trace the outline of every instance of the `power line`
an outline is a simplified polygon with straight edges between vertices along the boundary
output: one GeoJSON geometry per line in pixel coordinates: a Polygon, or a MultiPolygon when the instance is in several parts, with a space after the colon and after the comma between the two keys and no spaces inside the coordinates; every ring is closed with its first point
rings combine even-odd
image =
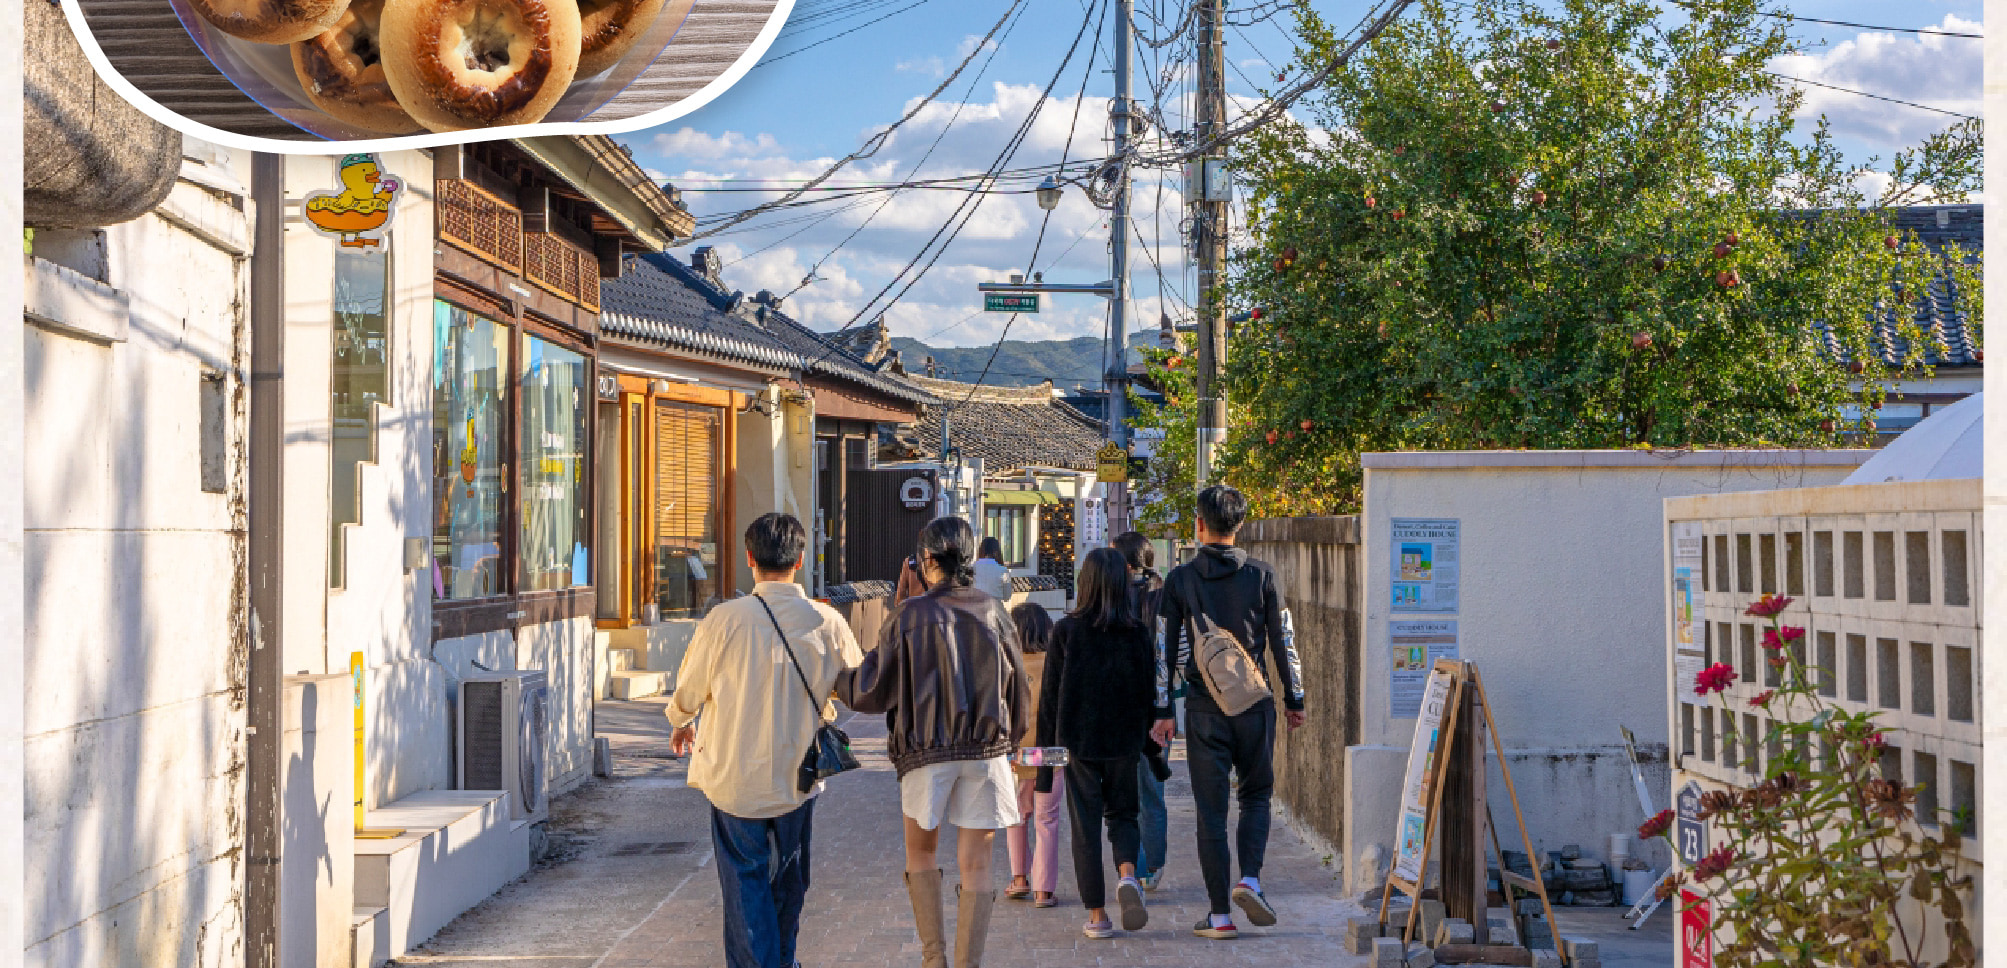
{"type": "Polygon", "coordinates": [[[1982,119],[1971,115],[1868,92],[1771,72],[1764,71],[1770,76],[1778,79],[1842,92],[1964,119],[1977,121],[1982,119]]]}
{"type": "MultiPolygon", "coordinates": [[[[1845,27],[1880,32],[1893,32],[1984,40],[1984,35],[1980,34],[1924,28],[1881,26],[1845,21],[1807,17],[1790,13],[1758,10],[1757,15],[1793,21],[1845,27]]],[[[1685,0],[1668,0],[1674,4],[1692,11],[1693,5],[1685,0]]]]}
{"type": "Polygon", "coordinates": [[[915,0],[911,4],[864,23],[779,55],[771,56],[757,63],[755,67],[763,67],[791,57],[874,25],[899,14],[907,12],[932,0],[915,0]]]}

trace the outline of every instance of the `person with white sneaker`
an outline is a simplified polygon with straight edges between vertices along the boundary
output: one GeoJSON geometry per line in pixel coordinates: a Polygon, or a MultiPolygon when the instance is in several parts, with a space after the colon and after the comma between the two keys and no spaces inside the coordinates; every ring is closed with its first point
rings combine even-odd
{"type": "MultiPolygon", "coordinates": [[[[1136,932],[1149,923],[1137,872],[1141,836],[1138,821],[1138,772],[1152,719],[1154,680],[1153,628],[1139,612],[1137,598],[1130,593],[1126,559],[1117,549],[1101,548],[1087,553],[1076,578],[1076,608],[1056,624],[1047,647],[1038,716],[1038,745],[1066,747],[1065,788],[1072,829],[1071,839],[1077,886],[1090,917],[1082,932],[1091,939],[1115,938],[1115,922],[1108,916],[1102,842],[1104,820],[1119,877],[1117,892],[1121,930],[1136,932]]],[[[1050,767],[1040,770],[1039,789],[1049,789],[1053,780],[1050,767]]]]}
{"type": "Polygon", "coordinates": [[[1244,497],[1232,487],[1213,484],[1198,494],[1196,535],[1202,546],[1193,560],[1170,571],[1162,600],[1163,632],[1157,668],[1155,741],[1168,748],[1175,728],[1170,693],[1173,669],[1183,674],[1188,687],[1185,722],[1186,760],[1197,812],[1197,849],[1211,909],[1193,930],[1200,937],[1223,940],[1239,937],[1230,910],[1237,905],[1253,925],[1266,927],[1278,922],[1259,882],[1269,830],[1278,696],[1289,728],[1300,728],[1305,718],[1301,667],[1294,647],[1292,623],[1274,569],[1233,545],[1248,508],[1244,497]],[[1233,851],[1229,850],[1226,827],[1230,795],[1238,802],[1239,816],[1233,851]],[[1210,648],[1230,635],[1246,662],[1213,665],[1233,649],[1210,648]],[[1272,691],[1261,671],[1272,654],[1278,682],[1272,691]],[[1237,856],[1242,877],[1229,888],[1230,866],[1237,856]],[[1209,644],[1203,656],[1197,644],[1181,654],[1180,640],[1209,644]],[[1214,686],[1228,691],[1224,697],[1213,695],[1214,686]]]}

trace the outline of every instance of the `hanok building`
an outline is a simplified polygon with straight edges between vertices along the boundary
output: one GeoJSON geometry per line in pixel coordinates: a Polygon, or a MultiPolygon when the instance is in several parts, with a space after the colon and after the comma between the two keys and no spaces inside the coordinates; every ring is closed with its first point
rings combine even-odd
{"type": "Polygon", "coordinates": [[[1096,478],[1097,454],[1105,439],[1105,426],[1062,400],[1049,381],[1030,387],[987,386],[909,375],[908,379],[944,402],[930,409],[914,431],[924,459],[975,464],[981,468],[981,533],[999,538],[1006,564],[1014,576],[1052,576],[1071,596],[1075,561],[1087,550],[1107,544],[1104,507],[1107,487],[1096,478]]]}
{"type": "Polygon", "coordinates": [[[910,382],[868,365],[787,317],[771,292],[751,296],[725,288],[717,253],[700,247],[686,263],[664,252],[630,257],[628,271],[607,289],[600,400],[603,447],[619,454],[619,477],[602,479],[603,564],[599,619],[612,652],[631,651],[634,672],[621,674],[610,686],[616,694],[641,695],[667,684],[657,677],[674,670],[697,620],[716,602],[752,587],[740,560],[737,536],[745,523],[770,510],[791,513],[826,539],[802,581],[815,590],[847,579],[843,556],[849,483],[872,463],[872,441],[915,423],[934,398],[910,382]]]}

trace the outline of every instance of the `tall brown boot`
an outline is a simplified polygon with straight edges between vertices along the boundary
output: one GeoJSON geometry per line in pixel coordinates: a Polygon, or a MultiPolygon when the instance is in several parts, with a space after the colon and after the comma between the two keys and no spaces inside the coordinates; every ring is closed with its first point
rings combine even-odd
{"type": "Polygon", "coordinates": [[[996,895],[995,890],[979,891],[962,891],[958,886],[957,948],[954,968],[981,968],[983,951],[996,895]]]}
{"type": "Polygon", "coordinates": [[[942,871],[905,872],[905,879],[914,914],[915,925],[922,949],[922,968],[948,968],[944,922],[943,918],[942,871]]]}

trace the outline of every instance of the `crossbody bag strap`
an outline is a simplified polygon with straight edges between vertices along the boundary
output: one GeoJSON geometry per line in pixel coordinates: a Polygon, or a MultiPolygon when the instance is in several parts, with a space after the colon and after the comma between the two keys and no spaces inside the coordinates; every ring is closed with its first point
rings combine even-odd
{"type": "Polygon", "coordinates": [[[816,699],[815,694],[795,656],[786,635],[771,608],[761,595],[750,595],[760,602],[761,606],[768,616],[799,679],[814,709],[817,721],[824,721],[823,704],[816,699]]]}

